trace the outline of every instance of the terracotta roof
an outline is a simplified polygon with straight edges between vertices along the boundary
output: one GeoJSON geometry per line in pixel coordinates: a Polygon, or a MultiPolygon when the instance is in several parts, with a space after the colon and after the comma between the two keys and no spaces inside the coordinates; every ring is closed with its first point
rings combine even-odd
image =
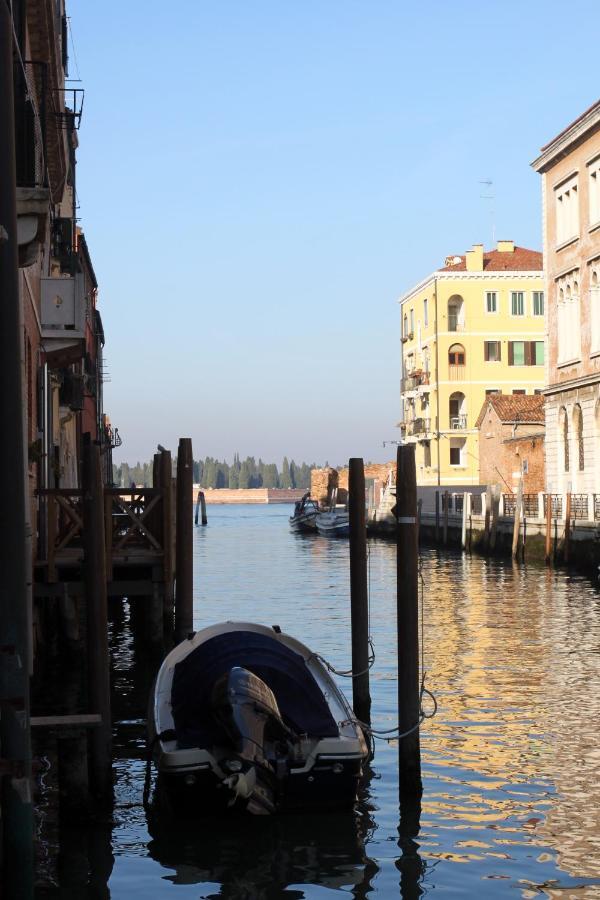
{"type": "Polygon", "coordinates": [[[525,424],[545,424],[544,403],[544,397],[540,395],[511,395],[495,394],[486,398],[476,422],[476,427],[480,427],[485,417],[489,406],[493,408],[502,424],[518,422],[525,424]]]}
{"type": "MultiPolygon", "coordinates": [[[[516,246],[513,252],[503,252],[496,250],[484,251],[483,270],[487,272],[496,271],[541,271],[543,267],[543,257],[541,252],[516,246]]],[[[465,255],[457,255],[455,258],[460,262],[442,267],[438,271],[445,272],[466,271],[465,255]]]]}

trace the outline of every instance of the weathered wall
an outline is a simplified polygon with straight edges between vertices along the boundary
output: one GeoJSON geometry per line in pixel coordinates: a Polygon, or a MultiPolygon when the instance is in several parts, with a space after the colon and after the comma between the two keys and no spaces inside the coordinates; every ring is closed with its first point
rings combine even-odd
{"type": "MultiPolygon", "coordinates": [[[[204,489],[206,504],[242,504],[293,503],[302,497],[304,491],[300,489],[272,489],[266,488],[244,489],[234,489],[223,488],[219,489],[204,489]]],[[[194,502],[196,502],[197,494],[199,489],[198,485],[194,485],[194,502]]]]}
{"type": "Polygon", "coordinates": [[[523,485],[525,493],[536,493],[545,490],[544,437],[541,426],[537,424],[522,424],[517,427],[513,435],[513,424],[503,424],[494,410],[489,408],[480,427],[479,449],[480,475],[479,480],[481,484],[502,484],[504,490],[510,489],[516,491],[522,461],[526,459],[528,471],[523,478],[523,485]]]}
{"type": "MultiPolygon", "coordinates": [[[[312,469],[311,474],[311,497],[316,500],[322,505],[326,505],[330,500],[332,488],[338,487],[338,504],[347,502],[349,469],[347,467],[337,470],[330,467],[320,469],[312,469]]],[[[365,466],[365,479],[374,479],[377,484],[375,502],[378,502],[382,487],[386,484],[390,471],[395,472],[396,462],[379,464],[369,464],[365,466]]]]}

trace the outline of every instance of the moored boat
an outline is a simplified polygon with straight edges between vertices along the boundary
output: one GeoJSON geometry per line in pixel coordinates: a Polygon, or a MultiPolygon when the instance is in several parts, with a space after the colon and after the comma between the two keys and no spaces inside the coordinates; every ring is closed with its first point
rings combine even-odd
{"type": "Polygon", "coordinates": [[[170,651],[160,668],[151,697],[149,720],[149,740],[162,788],[176,809],[207,812],[219,807],[263,815],[290,808],[317,809],[348,807],[354,802],[363,764],[369,753],[365,737],[346,700],[318,656],[301,643],[278,629],[250,623],[228,622],[203,629],[170,651]]]}
{"type": "Polygon", "coordinates": [[[307,491],[300,500],[295,503],[293,515],[289,519],[290,526],[293,531],[314,531],[316,527],[316,519],[319,512],[319,507],[317,502],[310,497],[310,491],[307,491]]]}
{"type": "Polygon", "coordinates": [[[316,527],[319,534],[330,537],[345,537],[349,535],[350,528],[348,511],[344,508],[320,512],[316,519],[316,527]]]}

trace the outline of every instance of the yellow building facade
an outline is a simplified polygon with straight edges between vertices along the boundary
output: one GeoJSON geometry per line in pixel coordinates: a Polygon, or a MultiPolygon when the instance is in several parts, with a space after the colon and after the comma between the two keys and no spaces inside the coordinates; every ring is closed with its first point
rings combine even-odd
{"type": "Polygon", "coordinates": [[[479,484],[479,432],[474,425],[487,395],[494,393],[540,394],[544,386],[544,281],[541,253],[516,246],[512,241],[499,241],[495,250],[484,251],[483,245],[476,245],[464,255],[448,257],[442,267],[401,297],[401,420],[402,442],[416,444],[417,480],[419,484],[445,486],[479,484]]]}

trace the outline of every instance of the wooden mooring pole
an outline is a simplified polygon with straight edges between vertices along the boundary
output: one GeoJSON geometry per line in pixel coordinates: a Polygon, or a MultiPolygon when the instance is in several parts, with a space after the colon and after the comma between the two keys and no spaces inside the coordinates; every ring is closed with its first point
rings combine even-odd
{"type": "Polygon", "coordinates": [[[163,610],[164,624],[167,632],[172,634],[174,622],[174,568],[172,535],[173,519],[173,491],[172,462],[171,451],[163,450],[160,455],[159,467],[160,471],[160,486],[163,493],[162,510],[162,526],[161,530],[163,551],[163,573],[164,581],[163,610]]]}
{"type": "Polygon", "coordinates": [[[440,492],[436,490],[435,495],[435,544],[438,545],[439,544],[440,530],[440,492]]]}
{"type": "Polygon", "coordinates": [[[564,551],[563,556],[565,564],[569,562],[570,541],[571,525],[571,492],[566,493],[565,519],[564,542],[564,551]]]}
{"type": "Polygon", "coordinates": [[[202,526],[207,525],[207,519],[205,495],[203,491],[199,490],[197,494],[196,506],[195,515],[195,525],[197,526],[199,523],[200,513],[201,515],[201,522],[202,526]]]}
{"type": "Polygon", "coordinates": [[[414,445],[400,445],[397,452],[396,505],[397,527],[397,604],[398,702],[399,734],[409,733],[399,739],[399,785],[400,797],[419,797],[422,793],[419,728],[420,701],[419,692],[418,570],[417,501],[415,455],[414,445]]]}
{"type": "Polygon", "coordinates": [[[519,542],[520,532],[520,525],[522,512],[523,494],[523,480],[521,476],[519,480],[515,502],[513,527],[512,550],[512,557],[515,561],[518,557],[519,542]]]}
{"type": "Polygon", "coordinates": [[[193,466],[192,443],[190,438],[181,438],[179,442],[177,461],[177,495],[176,518],[176,587],[175,610],[175,640],[180,643],[193,629],[193,466]]]}
{"type": "Polygon", "coordinates": [[[545,546],[545,561],[548,565],[552,563],[552,494],[546,494],[546,523],[545,546]]]}
{"type": "Polygon", "coordinates": [[[443,496],[444,498],[443,521],[443,543],[446,547],[448,543],[448,536],[449,498],[449,492],[445,491],[443,496]]]}
{"type": "Polygon", "coordinates": [[[103,488],[101,473],[99,447],[91,442],[89,432],[84,436],[82,481],[83,486],[84,558],[84,571],[89,693],[90,712],[100,714],[101,724],[90,733],[90,754],[92,791],[101,805],[109,805],[112,799],[112,733],[110,691],[110,667],[108,637],[103,488]]]}
{"type": "Polygon", "coordinates": [[[350,533],[349,542],[350,568],[351,630],[352,634],[353,710],[359,721],[370,723],[370,712],[371,702],[369,680],[369,630],[367,552],[365,511],[365,487],[364,466],[362,458],[350,458],[349,463],[349,493],[348,502],[350,533]]]}

